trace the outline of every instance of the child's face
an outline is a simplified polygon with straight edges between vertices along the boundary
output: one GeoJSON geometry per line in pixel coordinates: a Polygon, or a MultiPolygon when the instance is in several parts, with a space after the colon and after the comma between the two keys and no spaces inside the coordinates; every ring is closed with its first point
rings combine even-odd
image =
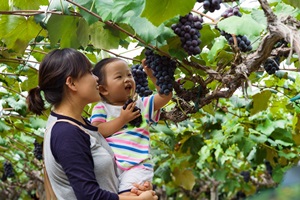
{"type": "Polygon", "coordinates": [[[124,105],[129,96],[134,94],[136,88],[134,79],[131,73],[131,71],[126,62],[121,60],[118,60],[113,62],[106,65],[104,70],[106,75],[106,81],[104,87],[103,85],[104,90],[105,91],[100,93],[105,97],[105,98],[108,102],[114,105],[124,105]]]}

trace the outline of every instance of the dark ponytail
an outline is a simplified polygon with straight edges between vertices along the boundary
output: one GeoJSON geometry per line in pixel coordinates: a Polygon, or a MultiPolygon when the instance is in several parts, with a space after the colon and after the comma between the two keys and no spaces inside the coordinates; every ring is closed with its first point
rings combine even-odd
{"type": "Polygon", "coordinates": [[[30,111],[38,115],[42,115],[44,110],[45,110],[45,104],[41,94],[41,90],[39,86],[38,87],[31,89],[28,94],[26,101],[28,106],[29,111],[30,111]]]}

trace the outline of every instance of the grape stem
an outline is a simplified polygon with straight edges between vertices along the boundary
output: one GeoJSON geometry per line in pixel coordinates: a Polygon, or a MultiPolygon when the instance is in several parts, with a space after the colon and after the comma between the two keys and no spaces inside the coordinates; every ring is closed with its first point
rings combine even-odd
{"type": "Polygon", "coordinates": [[[212,21],[213,21],[214,24],[217,24],[217,20],[216,20],[213,18],[205,14],[194,9],[192,9],[192,12],[196,13],[209,19],[212,21]]]}

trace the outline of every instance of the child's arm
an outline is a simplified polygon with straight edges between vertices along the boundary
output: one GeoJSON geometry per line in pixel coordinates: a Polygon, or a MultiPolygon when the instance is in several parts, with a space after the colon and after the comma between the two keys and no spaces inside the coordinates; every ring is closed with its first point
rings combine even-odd
{"type": "Polygon", "coordinates": [[[156,85],[156,79],[151,68],[148,67],[145,62],[145,59],[143,59],[142,64],[145,72],[150,79],[154,84],[158,93],[154,95],[154,111],[156,111],[158,110],[168,103],[171,99],[173,94],[172,91],[168,94],[170,95],[159,94],[160,87],[156,85]]]}
{"type": "Polygon", "coordinates": [[[120,116],[110,121],[104,122],[92,122],[92,126],[93,125],[98,127],[98,131],[106,138],[120,130],[122,127],[132,120],[140,116],[140,111],[138,110],[134,112],[133,111],[133,110],[135,106],[135,102],[133,102],[129,104],[125,110],[122,107],[120,116]]]}

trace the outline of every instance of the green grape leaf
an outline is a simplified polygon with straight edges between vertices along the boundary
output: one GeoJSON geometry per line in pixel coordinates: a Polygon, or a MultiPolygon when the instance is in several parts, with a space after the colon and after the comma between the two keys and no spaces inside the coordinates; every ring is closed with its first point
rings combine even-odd
{"type": "Polygon", "coordinates": [[[298,0],[283,0],[284,3],[291,5],[294,7],[296,7],[300,9],[300,1],[298,0]]]}
{"type": "Polygon", "coordinates": [[[9,1],[5,0],[1,0],[3,1],[0,1],[0,10],[4,10],[2,11],[6,10],[9,10],[9,1]]]}
{"type": "Polygon", "coordinates": [[[46,121],[40,118],[30,118],[29,120],[33,128],[38,129],[38,128],[42,128],[46,127],[46,123],[47,123],[46,121]]]}
{"type": "Polygon", "coordinates": [[[144,41],[149,43],[150,42],[156,38],[163,32],[164,28],[164,26],[162,25],[158,27],[156,27],[152,24],[145,18],[135,17],[136,18],[131,18],[130,24],[134,30],[144,41]]]}
{"type": "Polygon", "coordinates": [[[57,0],[51,0],[50,4],[49,5],[48,10],[51,10],[60,11],[64,14],[70,14],[69,7],[69,3],[67,1],[57,0]]]}
{"type": "Polygon", "coordinates": [[[135,18],[140,16],[140,12],[141,13],[143,8],[144,2],[143,0],[137,0],[133,1],[123,0],[119,0],[114,3],[113,8],[114,12],[112,14],[112,21],[117,22],[126,23],[124,24],[129,24],[132,19],[130,18],[135,18]]]}
{"type": "Polygon", "coordinates": [[[166,162],[161,165],[159,165],[155,171],[155,175],[161,178],[167,183],[171,181],[172,181],[171,173],[171,169],[168,163],[166,162]]]}
{"type": "Polygon", "coordinates": [[[261,132],[268,136],[271,135],[271,134],[275,129],[277,127],[273,126],[277,123],[275,123],[268,118],[266,118],[266,121],[265,119],[264,123],[258,125],[256,130],[261,132]]]}
{"type": "Polygon", "coordinates": [[[218,57],[218,51],[220,51],[224,46],[228,44],[226,40],[222,38],[217,38],[211,49],[208,53],[208,56],[207,57],[209,62],[212,63],[213,63],[216,57],[218,57]]]}
{"type": "Polygon", "coordinates": [[[216,39],[218,34],[219,36],[219,32],[212,29],[212,27],[208,24],[203,24],[203,26],[201,30],[200,29],[201,37],[201,42],[200,47],[201,49],[205,47],[211,47],[211,45],[215,43],[215,37],[216,39]]]}
{"type": "Polygon", "coordinates": [[[104,24],[100,22],[93,23],[90,27],[91,42],[94,46],[95,47],[101,49],[117,49],[119,45],[119,38],[111,34],[110,30],[106,29],[104,29],[104,24]]]}
{"type": "Polygon", "coordinates": [[[60,46],[63,48],[68,47],[77,48],[81,45],[80,44],[77,37],[77,33],[76,31],[78,27],[77,25],[78,25],[79,18],[75,18],[71,16],[57,15],[52,15],[49,19],[47,24],[47,28],[49,33],[49,38],[52,46],[55,46],[60,40],[60,46]],[[74,30],[72,31],[70,33],[70,30],[74,30]]]}
{"type": "MultiPolygon", "coordinates": [[[[20,0],[13,0],[13,5],[21,10],[39,10],[40,8],[40,6],[45,6],[49,4],[49,1],[47,0],[30,0],[30,4],[28,1],[20,0]]],[[[5,0],[1,0],[3,1],[5,0]]]]}
{"type": "Polygon", "coordinates": [[[228,172],[226,170],[222,169],[216,169],[218,170],[214,171],[213,176],[216,180],[221,181],[226,181],[227,176],[226,178],[228,172]]]}
{"type": "MultiPolygon", "coordinates": [[[[74,2],[85,8],[89,11],[94,12],[92,13],[97,13],[97,11],[95,7],[95,1],[87,0],[73,0],[73,2],[74,2]]],[[[80,13],[82,16],[86,21],[86,22],[90,25],[98,21],[99,20],[98,17],[94,16],[82,9],[80,9],[80,13]]]]}
{"type": "Polygon", "coordinates": [[[199,150],[200,152],[201,147],[203,144],[202,140],[200,135],[193,135],[187,139],[182,145],[182,152],[187,152],[189,150],[190,153],[194,155],[198,154],[199,150]]]}
{"type": "Polygon", "coordinates": [[[88,45],[89,41],[89,26],[87,22],[82,18],[79,20],[77,32],[75,33],[77,33],[78,41],[79,42],[81,46],[86,47],[88,45]]]}
{"type": "Polygon", "coordinates": [[[248,138],[244,137],[237,143],[238,145],[240,147],[238,148],[242,150],[245,156],[248,156],[251,151],[256,144],[256,143],[252,140],[248,138]]]}
{"type": "Polygon", "coordinates": [[[146,4],[142,14],[141,16],[146,18],[156,26],[158,26],[162,23],[176,16],[176,15],[180,15],[183,16],[187,14],[191,11],[195,4],[195,0],[184,0],[186,1],[178,0],[162,0],[164,1],[158,0],[146,0],[146,4]]]}
{"type": "Polygon", "coordinates": [[[12,49],[19,53],[23,53],[28,46],[29,42],[34,38],[39,35],[46,36],[46,33],[43,29],[41,32],[41,27],[37,24],[35,22],[33,17],[30,17],[26,18],[22,16],[6,15],[1,15],[0,18],[0,37],[4,43],[5,43],[7,48],[12,49]]]}
{"type": "Polygon", "coordinates": [[[11,128],[5,124],[1,119],[0,122],[0,132],[2,136],[2,132],[7,131],[9,131],[11,128]]]}
{"type": "Polygon", "coordinates": [[[267,141],[267,136],[262,134],[259,132],[253,129],[249,129],[250,134],[249,137],[249,138],[258,143],[263,143],[267,141]]]}
{"type": "Polygon", "coordinates": [[[218,28],[228,33],[238,35],[246,35],[258,36],[263,31],[265,27],[258,22],[256,21],[249,15],[244,14],[242,17],[234,16],[229,17],[224,19],[218,23],[218,28]]]}
{"type": "Polygon", "coordinates": [[[113,0],[103,0],[101,1],[94,1],[95,3],[95,7],[97,11],[97,13],[101,18],[103,21],[107,21],[112,19],[113,8],[114,2],[113,0]]]}

